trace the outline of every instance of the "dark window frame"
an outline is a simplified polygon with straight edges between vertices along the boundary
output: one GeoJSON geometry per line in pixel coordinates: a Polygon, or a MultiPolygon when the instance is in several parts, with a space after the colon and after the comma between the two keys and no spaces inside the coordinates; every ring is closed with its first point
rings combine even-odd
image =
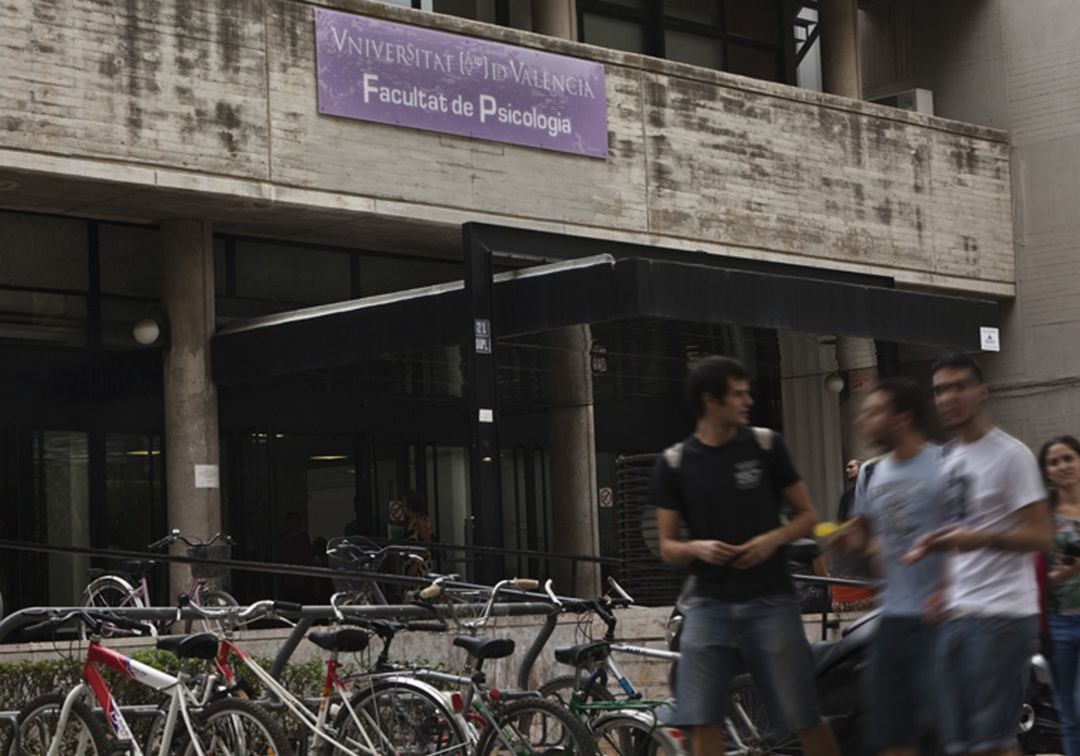
{"type": "Polygon", "coordinates": [[[638,9],[605,0],[577,0],[577,16],[579,41],[585,42],[585,14],[590,14],[639,24],[646,32],[643,36],[646,48],[643,54],[667,59],[665,32],[674,31],[717,41],[721,46],[722,70],[728,71],[729,45],[751,47],[772,52],[776,57],[776,69],[781,78],[780,83],[795,85],[795,72],[793,62],[794,30],[794,6],[791,0],[770,0],[778,6],[779,27],[776,43],[726,31],[726,0],[718,0],[719,10],[715,23],[707,24],[665,15],[663,0],[644,0],[638,9]]]}

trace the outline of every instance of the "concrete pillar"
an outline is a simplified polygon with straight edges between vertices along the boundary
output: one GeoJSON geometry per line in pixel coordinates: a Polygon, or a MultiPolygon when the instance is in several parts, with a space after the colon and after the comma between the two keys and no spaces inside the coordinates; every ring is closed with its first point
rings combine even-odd
{"type": "Polygon", "coordinates": [[[876,346],[873,339],[853,337],[838,337],[836,345],[836,358],[839,369],[845,380],[846,394],[841,402],[841,417],[843,426],[843,454],[845,459],[858,458],[864,460],[876,452],[855,429],[855,421],[865,398],[877,381],[877,365],[876,346]]]}
{"type": "MultiPolygon", "coordinates": [[[[205,538],[220,530],[222,525],[219,476],[220,469],[217,396],[211,373],[210,343],[215,323],[213,240],[210,223],[190,220],[161,223],[163,283],[163,306],[168,319],[167,342],[164,350],[165,458],[168,527],[180,529],[188,537],[205,538]]],[[[187,587],[190,571],[186,565],[173,565],[170,570],[170,602],[187,587]]],[[[183,545],[176,545],[173,553],[185,554],[183,545]]]]}
{"type": "MultiPolygon", "coordinates": [[[[552,517],[551,546],[556,553],[599,555],[598,508],[591,358],[591,329],[586,325],[563,328],[546,334],[543,339],[545,350],[545,368],[552,406],[546,413],[552,517]]],[[[576,580],[571,581],[571,569],[558,569],[557,590],[585,597],[598,595],[600,571],[595,567],[582,563],[577,566],[576,580]]]]}
{"type": "Polygon", "coordinates": [[[577,40],[577,17],[576,0],[532,0],[531,11],[533,31],[550,36],[571,40],[577,40]]]}
{"type": "Polygon", "coordinates": [[[862,99],[862,89],[858,50],[858,15],[857,0],[820,0],[817,20],[820,27],[820,49],[823,91],[854,99],[862,99]]]}
{"type": "Polygon", "coordinates": [[[781,391],[785,442],[791,453],[797,469],[805,481],[822,520],[831,520],[836,516],[839,499],[844,489],[842,443],[839,397],[825,388],[825,378],[837,369],[835,353],[830,337],[814,334],[780,330],[778,334],[781,359],[781,391]]]}

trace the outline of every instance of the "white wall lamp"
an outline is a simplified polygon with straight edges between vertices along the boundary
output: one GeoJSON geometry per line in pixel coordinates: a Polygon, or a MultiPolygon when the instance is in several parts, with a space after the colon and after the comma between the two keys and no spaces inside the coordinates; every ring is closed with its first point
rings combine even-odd
{"type": "Polygon", "coordinates": [[[155,345],[166,346],[168,338],[168,321],[163,312],[159,311],[154,308],[148,308],[147,313],[133,325],[132,336],[137,343],[143,346],[150,346],[155,345]]]}
{"type": "Polygon", "coordinates": [[[824,380],[824,388],[832,394],[839,394],[844,390],[845,382],[842,376],[837,372],[831,372],[824,380]]]}

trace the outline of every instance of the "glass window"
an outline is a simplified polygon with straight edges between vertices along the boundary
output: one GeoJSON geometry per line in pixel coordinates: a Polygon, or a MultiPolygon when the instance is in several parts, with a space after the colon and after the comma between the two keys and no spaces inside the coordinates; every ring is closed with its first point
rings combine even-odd
{"type": "Polygon", "coordinates": [[[4,289],[0,288],[0,340],[30,341],[69,346],[80,346],[86,344],[87,305],[85,296],[4,289]]]}
{"type": "MultiPolygon", "coordinates": [[[[38,534],[40,542],[56,545],[88,547],[90,535],[88,437],[85,432],[44,430],[34,433],[34,461],[35,503],[38,512],[44,513],[42,525],[44,532],[38,534]]],[[[50,554],[48,558],[48,603],[57,606],[79,605],[88,577],[89,557],[64,554],[50,554]]]]}
{"type": "Polygon", "coordinates": [[[351,286],[351,262],[348,254],[329,250],[239,240],[235,243],[236,257],[237,294],[242,297],[269,300],[285,305],[307,304],[314,305],[350,299],[351,286]]]}
{"type": "Polygon", "coordinates": [[[442,543],[465,544],[473,543],[471,529],[467,526],[470,512],[469,491],[469,465],[467,451],[464,447],[438,447],[435,451],[437,518],[436,526],[439,539],[442,543]]]}
{"type": "Polygon", "coordinates": [[[777,51],[744,45],[729,43],[727,48],[728,62],[726,69],[733,73],[760,79],[776,81],[782,81],[780,59],[777,51]]]}
{"type": "Polygon", "coordinates": [[[774,43],[780,43],[780,11],[779,4],[774,2],[761,2],[761,0],[725,0],[725,31],[729,34],[734,34],[774,43]]]}
{"type": "Polygon", "coordinates": [[[719,17],[720,3],[714,0],[663,0],[664,13],[670,17],[708,25],[715,25],[719,17]]]}
{"type": "Polygon", "coordinates": [[[150,543],[165,535],[157,530],[164,530],[163,463],[160,438],[156,436],[127,434],[107,434],[106,439],[106,456],[105,475],[106,479],[105,514],[107,526],[107,548],[142,551],[150,543]]]}
{"type": "Polygon", "coordinates": [[[434,0],[431,7],[435,12],[483,21],[489,23],[495,23],[495,0],[434,0]]]}
{"type": "Polygon", "coordinates": [[[722,44],[720,40],[676,31],[666,30],[665,35],[666,57],[672,60],[707,68],[722,69],[723,65],[722,44]]]}
{"type": "Polygon", "coordinates": [[[161,263],[160,235],[157,229],[107,224],[100,224],[98,233],[102,292],[112,294],[122,294],[155,298],[160,297],[162,276],[161,263]]]}
{"type": "Polygon", "coordinates": [[[509,2],[509,27],[529,31],[533,30],[531,7],[531,3],[525,2],[509,2]]]}
{"type": "Polygon", "coordinates": [[[63,218],[4,212],[0,214],[0,286],[87,291],[89,283],[87,224],[82,221],[63,218]]]}
{"type": "Polygon", "coordinates": [[[368,256],[361,259],[360,283],[362,295],[367,296],[410,289],[434,284],[461,280],[463,275],[462,265],[456,262],[373,256],[368,256]]]}
{"type": "Polygon", "coordinates": [[[583,41],[590,44],[608,48],[640,53],[646,50],[645,36],[643,27],[637,22],[607,17],[593,13],[584,13],[582,17],[582,24],[581,35],[583,41]]]}

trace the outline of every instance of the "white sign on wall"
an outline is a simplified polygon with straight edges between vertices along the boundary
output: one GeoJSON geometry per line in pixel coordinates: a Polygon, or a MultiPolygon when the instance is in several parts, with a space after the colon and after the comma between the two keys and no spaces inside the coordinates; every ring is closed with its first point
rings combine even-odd
{"type": "Polygon", "coordinates": [[[999,329],[995,327],[980,327],[980,336],[981,350],[991,352],[1000,352],[1000,340],[999,329]]]}
{"type": "Polygon", "coordinates": [[[194,467],[195,488],[200,489],[215,489],[220,487],[220,474],[218,465],[202,464],[196,464],[194,467]]]}

